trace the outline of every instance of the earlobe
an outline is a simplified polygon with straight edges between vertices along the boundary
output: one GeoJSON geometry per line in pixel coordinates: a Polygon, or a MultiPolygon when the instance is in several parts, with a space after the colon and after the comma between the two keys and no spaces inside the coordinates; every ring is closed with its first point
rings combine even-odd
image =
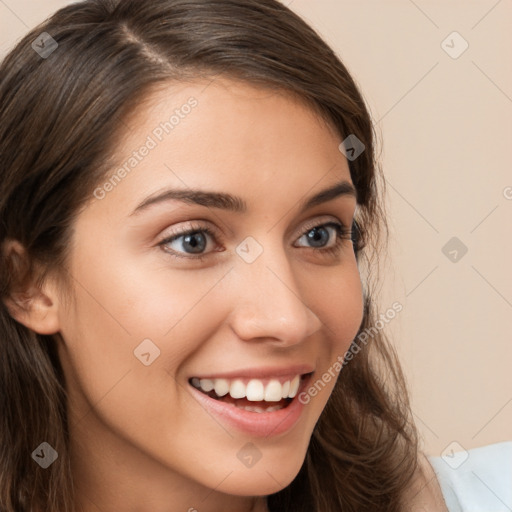
{"type": "MultiPolygon", "coordinates": [[[[57,333],[60,329],[58,310],[58,298],[49,280],[40,289],[32,283],[34,282],[27,282],[26,277],[15,276],[19,278],[17,286],[13,284],[13,288],[10,294],[4,298],[4,303],[8,310],[12,318],[35,332],[48,335],[57,333]],[[26,281],[24,285],[20,285],[20,282],[26,281]]],[[[4,249],[9,260],[12,258],[17,259],[17,263],[11,266],[10,269],[15,271],[26,265],[26,252],[22,245],[17,241],[10,241],[4,249]]]]}
{"type": "Polygon", "coordinates": [[[13,293],[5,302],[10,313],[13,318],[30,329],[40,334],[48,335],[57,333],[60,329],[58,316],[57,305],[53,298],[48,296],[42,291],[32,286],[28,291],[13,293]]]}

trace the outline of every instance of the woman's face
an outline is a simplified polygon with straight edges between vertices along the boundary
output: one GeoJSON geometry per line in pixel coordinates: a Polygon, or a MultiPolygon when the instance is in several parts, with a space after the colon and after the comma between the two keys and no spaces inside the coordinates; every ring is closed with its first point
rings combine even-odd
{"type": "Polygon", "coordinates": [[[351,227],[357,199],[348,192],[325,196],[307,205],[319,192],[351,180],[347,160],[338,148],[341,141],[309,108],[285,95],[219,78],[211,83],[173,85],[156,93],[127,122],[127,135],[115,150],[117,164],[96,189],[88,206],[77,216],[69,265],[75,299],[59,309],[59,350],[69,391],[71,430],[78,473],[92,483],[96,469],[104,480],[137,470],[138,482],[150,485],[164,475],[174,495],[195,485],[238,496],[265,495],[281,490],[295,477],[303,462],[312,432],[334,386],[333,371],[358,331],[363,315],[362,287],[350,236],[337,234],[335,224],[351,227]],[[324,375],[320,392],[299,401],[298,396],[324,375]],[[295,392],[295,399],[280,399],[295,392]]]}

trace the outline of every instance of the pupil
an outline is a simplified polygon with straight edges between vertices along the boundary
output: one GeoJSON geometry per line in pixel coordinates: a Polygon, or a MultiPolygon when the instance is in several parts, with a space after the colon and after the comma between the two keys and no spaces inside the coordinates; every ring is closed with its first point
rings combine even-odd
{"type": "Polygon", "coordinates": [[[205,249],[206,244],[204,238],[205,238],[202,234],[198,233],[193,233],[186,235],[184,238],[184,244],[189,244],[190,246],[193,250],[193,252],[200,252],[205,249]],[[194,238],[200,236],[201,240],[199,243],[194,240],[194,238]]]}
{"type": "MultiPolygon", "coordinates": [[[[321,240],[322,236],[324,239],[328,233],[327,233],[325,228],[321,227],[316,227],[311,230],[308,237],[310,240],[316,243],[317,241],[321,240]],[[322,232],[318,237],[318,235],[321,230],[322,232]],[[311,234],[311,233],[316,233],[312,235],[311,234]]],[[[322,243],[318,245],[323,245],[322,243]]]]}

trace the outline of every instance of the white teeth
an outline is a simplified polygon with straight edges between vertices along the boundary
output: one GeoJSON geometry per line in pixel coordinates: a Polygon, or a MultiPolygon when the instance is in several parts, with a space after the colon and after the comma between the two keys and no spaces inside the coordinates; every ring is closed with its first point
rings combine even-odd
{"type": "Polygon", "coordinates": [[[271,406],[267,408],[263,408],[258,406],[245,406],[237,407],[247,411],[252,412],[260,413],[265,412],[273,412],[279,410],[283,408],[283,406],[277,405],[275,406],[271,406]]]}
{"type": "Polygon", "coordinates": [[[225,395],[229,392],[230,388],[229,382],[225,379],[215,379],[214,384],[215,393],[220,397],[224,396],[225,395]]]}
{"type": "Polygon", "coordinates": [[[286,381],[282,386],[282,398],[287,398],[289,393],[290,387],[290,381],[286,381]]]}
{"type": "MultiPolygon", "coordinates": [[[[272,379],[265,385],[260,379],[250,379],[246,386],[241,379],[236,379],[231,381],[226,379],[204,379],[192,378],[191,382],[193,386],[207,393],[214,390],[217,396],[221,397],[229,394],[232,398],[237,399],[246,398],[250,401],[255,401],[278,402],[284,398],[292,398],[296,396],[300,383],[300,374],[291,379],[282,383],[276,379],[272,379]]],[[[266,409],[266,411],[275,410],[271,408],[266,409]]]]}
{"type": "Polygon", "coordinates": [[[237,399],[244,398],[246,395],[246,387],[241,380],[234,380],[231,384],[230,388],[229,393],[231,397],[237,399]]]}
{"type": "Polygon", "coordinates": [[[200,382],[200,386],[204,391],[208,392],[214,389],[214,383],[212,380],[208,379],[201,379],[200,382]]]}
{"type": "Polygon", "coordinates": [[[265,394],[265,389],[262,382],[255,379],[249,381],[246,387],[246,394],[247,400],[252,401],[263,401],[265,394]]]}
{"type": "Polygon", "coordinates": [[[300,378],[301,377],[297,376],[291,381],[290,386],[289,397],[292,398],[296,396],[300,383],[300,378]]]}
{"type": "Polygon", "coordinates": [[[283,408],[283,406],[279,405],[275,405],[277,406],[271,406],[266,409],[265,412],[271,412],[279,410],[283,408]]]}
{"type": "Polygon", "coordinates": [[[268,402],[275,402],[280,401],[283,397],[283,387],[278,380],[271,380],[267,385],[265,389],[265,393],[264,400],[268,402]]]}
{"type": "Polygon", "coordinates": [[[244,406],[243,409],[250,412],[255,412],[259,413],[266,412],[266,409],[261,408],[263,407],[255,406],[244,406]]]}

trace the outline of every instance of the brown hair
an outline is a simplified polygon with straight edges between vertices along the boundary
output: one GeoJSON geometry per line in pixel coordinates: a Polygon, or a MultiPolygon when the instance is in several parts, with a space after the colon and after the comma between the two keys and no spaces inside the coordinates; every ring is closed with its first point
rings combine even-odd
{"type": "Polygon", "coordinates": [[[0,245],[8,239],[18,240],[27,251],[28,260],[17,259],[2,250],[0,272],[0,349],[2,353],[0,364],[0,508],[5,512],[74,512],[73,481],[69,459],[65,385],[53,337],[36,333],[14,320],[4,302],[34,274],[40,285],[49,271],[66,279],[66,266],[74,219],[91,198],[93,189],[109,171],[109,158],[124,121],[154,86],[201,77],[227,76],[300,96],[337,130],[341,141],[352,133],[365,144],[365,151],[348,165],[358,196],[354,246],[360,267],[366,265],[364,316],[359,333],[373,328],[371,342],[359,347],[357,336],[351,347],[360,351],[343,368],[328,403],[315,427],[303,466],[292,484],[268,498],[270,511],[402,511],[401,499],[418,465],[418,435],[412,419],[407,388],[396,353],[381,331],[374,328],[376,320],[373,280],[382,231],[387,231],[383,200],[384,183],[376,155],[374,126],[358,88],[340,59],[311,27],[277,0],[87,0],[64,7],[25,36],[5,58],[0,68],[0,245]],[[45,440],[58,452],[58,460],[43,470],[30,455],[45,440]],[[43,57],[30,45],[45,31],[58,43],[53,52],[43,57]]]}

